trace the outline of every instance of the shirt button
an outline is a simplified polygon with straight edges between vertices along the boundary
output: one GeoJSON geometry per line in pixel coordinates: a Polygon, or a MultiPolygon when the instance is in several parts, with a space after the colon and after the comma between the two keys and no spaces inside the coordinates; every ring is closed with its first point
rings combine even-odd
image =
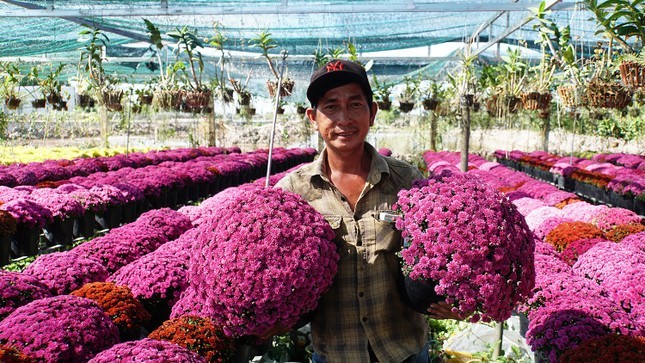
{"type": "Polygon", "coordinates": [[[363,292],[359,292],[358,295],[359,297],[363,297],[364,295],[364,293],[363,292]]]}
{"type": "Polygon", "coordinates": [[[364,322],[367,322],[367,317],[362,317],[362,319],[360,319],[364,322]]]}

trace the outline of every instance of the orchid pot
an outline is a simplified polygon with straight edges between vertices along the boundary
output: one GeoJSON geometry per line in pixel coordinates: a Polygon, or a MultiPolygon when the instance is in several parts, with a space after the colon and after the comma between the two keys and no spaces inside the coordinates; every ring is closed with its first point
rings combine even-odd
{"type": "Polygon", "coordinates": [[[422,102],[424,110],[428,110],[435,111],[439,104],[439,101],[436,99],[424,99],[422,102]]]}
{"type": "Polygon", "coordinates": [[[625,85],[630,87],[637,88],[645,87],[645,67],[643,64],[633,61],[623,61],[619,66],[622,81],[625,85]]]}
{"type": "Polygon", "coordinates": [[[5,105],[6,105],[8,109],[13,110],[17,109],[19,106],[21,102],[21,99],[16,96],[10,95],[5,98],[5,105]]]}
{"type": "Polygon", "coordinates": [[[551,93],[547,92],[545,93],[531,92],[521,94],[521,99],[523,107],[528,110],[545,110],[549,108],[552,97],[551,93]]]}
{"type": "Polygon", "coordinates": [[[44,98],[40,98],[42,99],[36,99],[31,102],[33,108],[37,109],[40,108],[45,108],[46,106],[46,99],[44,98]]]}
{"type": "Polygon", "coordinates": [[[399,110],[404,113],[407,113],[413,110],[415,103],[413,102],[409,102],[402,101],[399,105],[399,110]]]}

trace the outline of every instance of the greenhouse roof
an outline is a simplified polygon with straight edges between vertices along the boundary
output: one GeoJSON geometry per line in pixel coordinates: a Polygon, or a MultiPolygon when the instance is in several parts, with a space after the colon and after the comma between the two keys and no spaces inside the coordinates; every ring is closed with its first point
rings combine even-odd
{"type": "MultiPolygon", "coordinates": [[[[240,77],[253,71],[254,75],[269,76],[265,61],[259,57],[259,49],[249,46],[249,40],[263,30],[268,30],[279,45],[271,52],[277,59],[281,50],[286,50],[289,74],[292,78],[306,80],[313,71],[313,51],[343,48],[349,43],[354,44],[361,59],[374,61],[374,74],[397,78],[421,69],[435,75],[455,60],[460,47],[455,45],[471,40],[475,51],[490,59],[499,59],[504,49],[496,44],[504,43],[537,49],[534,43],[537,36],[529,19],[530,8],[539,6],[539,1],[523,0],[434,0],[430,1],[334,0],[323,1],[281,0],[270,1],[164,0],[157,1],[135,0],[0,0],[0,59],[28,62],[62,62],[77,64],[79,56],[79,33],[85,24],[102,29],[110,40],[106,52],[106,68],[121,75],[152,76],[157,72],[151,65],[155,61],[149,48],[144,17],[158,26],[162,34],[186,26],[202,38],[213,38],[217,29],[229,39],[225,46],[231,73],[240,77]]],[[[552,17],[561,25],[569,24],[580,51],[588,53],[597,40],[595,23],[586,20],[591,16],[573,0],[549,0],[545,3],[552,11],[552,17]]],[[[203,53],[210,68],[216,69],[220,53],[212,49],[205,49],[203,53]]],[[[171,50],[173,45],[169,37],[165,37],[171,50]]],[[[77,71],[68,67],[68,76],[77,71]]],[[[167,60],[175,56],[171,53],[166,55],[167,60]]]]}

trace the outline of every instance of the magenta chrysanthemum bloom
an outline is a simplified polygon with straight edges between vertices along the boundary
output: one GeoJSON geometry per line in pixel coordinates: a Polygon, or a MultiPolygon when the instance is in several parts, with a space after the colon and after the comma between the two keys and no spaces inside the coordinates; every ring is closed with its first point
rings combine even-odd
{"type": "Polygon", "coordinates": [[[94,260],[105,266],[110,275],[122,267],[155,250],[168,241],[168,240],[161,230],[145,225],[139,225],[138,221],[111,230],[108,234],[84,243],[74,248],[68,252],[94,260]]]}
{"type": "Polygon", "coordinates": [[[549,217],[542,221],[533,231],[536,237],[541,240],[544,241],[547,235],[555,228],[562,223],[567,222],[574,222],[575,220],[565,217],[549,217]]]}
{"type": "Polygon", "coordinates": [[[52,212],[53,217],[62,219],[73,218],[79,216],[84,213],[84,208],[78,200],[67,194],[64,194],[55,189],[47,188],[42,188],[33,191],[30,195],[32,199],[52,212]]]}
{"type": "Polygon", "coordinates": [[[610,331],[601,323],[592,317],[581,311],[573,309],[549,308],[542,308],[539,315],[529,321],[529,327],[526,333],[526,339],[532,350],[543,356],[545,361],[552,362],[557,362],[560,355],[569,350],[576,347],[582,342],[590,339],[603,337],[610,331]]]}
{"type": "Polygon", "coordinates": [[[546,205],[541,207],[536,208],[529,212],[525,217],[526,222],[530,230],[535,230],[539,226],[546,220],[553,217],[561,217],[564,215],[560,209],[550,206],[546,205]]]}
{"type": "Polygon", "coordinates": [[[238,194],[224,202],[217,217],[197,227],[199,236],[192,251],[189,276],[194,289],[204,293],[215,309],[213,319],[230,336],[260,335],[278,324],[293,326],[301,315],[315,309],[321,295],[329,287],[336,272],[339,256],[333,243],[334,233],[322,215],[296,194],[281,189],[256,187],[248,190],[240,190],[238,194]]]}
{"type": "Polygon", "coordinates": [[[522,198],[513,200],[513,204],[517,207],[517,209],[523,216],[527,216],[530,212],[538,208],[546,206],[545,203],[537,199],[526,197],[528,198],[522,198]]]}
{"type": "Polygon", "coordinates": [[[578,202],[564,206],[562,210],[564,215],[568,218],[578,221],[587,223],[591,223],[593,216],[603,210],[610,210],[606,205],[593,205],[586,202],[578,202]]]}
{"type": "Polygon", "coordinates": [[[18,308],[6,318],[0,322],[0,344],[14,346],[25,354],[43,362],[86,362],[96,354],[110,347],[119,342],[119,333],[116,325],[93,300],[69,295],[63,295],[37,300],[18,308]]]}
{"type": "Polygon", "coordinates": [[[182,234],[193,227],[189,218],[178,212],[169,208],[161,208],[143,213],[135,222],[137,226],[148,226],[158,230],[162,234],[167,237],[168,240],[173,240],[177,238],[182,234]]]}
{"type": "Polygon", "coordinates": [[[633,234],[626,237],[619,243],[624,246],[630,246],[640,250],[641,251],[645,253],[645,232],[638,232],[640,233],[633,234]]]}
{"type": "Polygon", "coordinates": [[[557,256],[536,253],[534,257],[535,264],[536,282],[537,285],[537,278],[541,276],[549,276],[556,273],[572,273],[571,267],[568,265],[557,256]]]}
{"type": "MultiPolygon", "coordinates": [[[[559,258],[559,253],[555,248],[554,246],[541,240],[537,239],[535,241],[535,253],[536,257],[539,254],[545,255],[557,258],[559,258]]],[[[537,263],[536,265],[535,264],[537,270],[537,263]]]]}
{"type": "Polygon", "coordinates": [[[567,245],[567,247],[562,251],[560,255],[561,259],[571,266],[573,266],[580,256],[582,255],[595,245],[601,242],[611,242],[603,238],[592,238],[588,239],[583,239],[574,241],[567,245]]]}
{"type": "Polygon", "coordinates": [[[15,272],[0,272],[0,321],[20,306],[26,305],[32,301],[52,296],[48,287],[35,277],[26,274],[15,272]]]}
{"type": "Polygon", "coordinates": [[[105,281],[109,275],[107,269],[95,260],[74,254],[68,251],[41,255],[36,258],[33,262],[26,267],[23,273],[37,278],[45,284],[56,295],[68,294],[88,283],[105,281]]]}
{"type": "Polygon", "coordinates": [[[591,223],[598,227],[600,229],[606,232],[618,225],[631,224],[640,224],[643,222],[643,218],[630,210],[622,208],[608,208],[606,209],[602,209],[596,212],[591,219],[591,223]]]}
{"type": "Polygon", "coordinates": [[[591,279],[600,284],[609,276],[621,273],[622,269],[632,266],[640,266],[640,268],[645,269],[645,253],[631,246],[624,246],[620,243],[608,242],[600,242],[595,245],[578,258],[577,262],[573,266],[573,270],[577,275],[591,279]]]}
{"type": "Polygon", "coordinates": [[[98,196],[102,204],[108,206],[112,206],[126,204],[127,200],[124,194],[117,188],[110,185],[104,184],[92,186],[89,190],[97,196],[98,196]]]}
{"type": "Polygon", "coordinates": [[[187,349],[169,341],[144,338],[145,339],[134,341],[130,341],[118,344],[98,354],[87,363],[112,363],[116,362],[123,363],[137,363],[141,362],[152,363],[207,363],[205,358],[187,349]]]}
{"type": "Polygon", "coordinates": [[[0,205],[0,210],[4,210],[10,213],[16,219],[19,224],[25,225],[29,228],[41,228],[53,222],[53,215],[51,211],[32,200],[28,199],[16,199],[0,205]]]}
{"type": "Polygon", "coordinates": [[[186,315],[191,315],[203,317],[211,317],[215,315],[215,310],[213,306],[213,302],[210,300],[205,292],[197,291],[189,285],[181,294],[179,299],[172,308],[170,318],[177,318],[186,315]]]}
{"type": "Polygon", "coordinates": [[[148,301],[163,302],[171,308],[178,299],[181,293],[186,287],[188,283],[188,264],[191,256],[187,253],[171,254],[157,250],[142,257],[121,268],[107,279],[118,285],[129,287],[135,297],[144,303],[148,301]]]}
{"type": "Polygon", "coordinates": [[[392,208],[402,216],[396,220],[396,228],[402,231],[402,237],[410,242],[401,252],[404,272],[413,280],[420,279],[433,280],[438,283],[435,289],[436,293],[446,297],[446,301],[466,316],[472,315],[473,320],[480,318],[502,321],[509,318],[514,307],[527,299],[534,284],[534,258],[535,241],[522,216],[514,205],[499,192],[493,189],[473,175],[456,173],[415,182],[413,188],[399,192],[397,202],[392,208]]]}

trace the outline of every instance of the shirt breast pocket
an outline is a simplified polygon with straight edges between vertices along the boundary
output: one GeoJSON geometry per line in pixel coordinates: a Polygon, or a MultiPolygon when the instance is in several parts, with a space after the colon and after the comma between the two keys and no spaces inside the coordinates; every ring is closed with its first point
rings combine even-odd
{"type": "MultiPolygon", "coordinates": [[[[393,220],[390,222],[379,219],[380,212],[378,211],[373,215],[374,227],[374,231],[375,251],[378,255],[379,252],[396,252],[400,251],[402,242],[401,241],[401,233],[395,228],[393,220]]],[[[386,211],[390,213],[392,211],[386,211]]]]}

